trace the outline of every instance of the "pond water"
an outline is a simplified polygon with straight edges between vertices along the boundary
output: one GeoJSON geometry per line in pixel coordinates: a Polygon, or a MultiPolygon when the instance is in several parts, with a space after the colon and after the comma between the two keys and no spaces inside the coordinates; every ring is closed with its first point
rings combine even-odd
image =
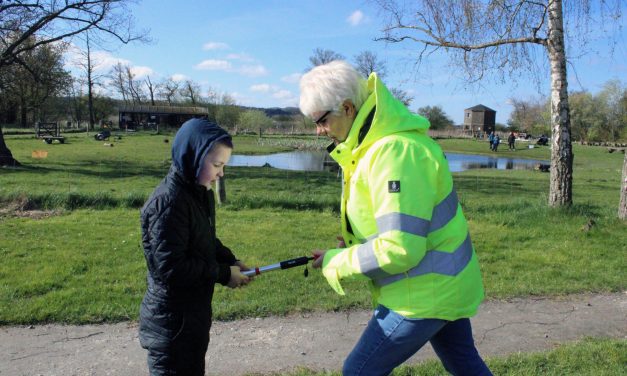
{"type": "MultiPolygon", "coordinates": [[[[234,155],[233,154],[227,166],[245,166],[254,167],[269,166],[275,168],[287,170],[308,171],[328,171],[333,169],[333,162],[326,152],[322,151],[295,151],[293,152],[278,153],[267,155],[234,155]]],[[[490,168],[494,168],[503,170],[508,169],[533,169],[538,163],[547,164],[549,161],[525,159],[520,159],[503,156],[498,157],[464,154],[446,153],[447,158],[451,172],[461,172],[471,169],[490,168]]]]}

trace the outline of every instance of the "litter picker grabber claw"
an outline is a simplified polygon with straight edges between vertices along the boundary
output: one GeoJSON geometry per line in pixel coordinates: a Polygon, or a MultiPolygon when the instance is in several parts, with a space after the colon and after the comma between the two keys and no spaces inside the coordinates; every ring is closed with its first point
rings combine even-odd
{"type": "MultiPolygon", "coordinates": [[[[252,268],[246,271],[241,272],[246,276],[253,276],[275,270],[283,269],[287,269],[298,266],[303,265],[307,265],[310,260],[314,260],[315,257],[302,256],[297,258],[287,260],[277,263],[265,266],[252,268]]],[[[308,276],[308,271],[309,270],[305,269],[305,276],[308,276]]]]}

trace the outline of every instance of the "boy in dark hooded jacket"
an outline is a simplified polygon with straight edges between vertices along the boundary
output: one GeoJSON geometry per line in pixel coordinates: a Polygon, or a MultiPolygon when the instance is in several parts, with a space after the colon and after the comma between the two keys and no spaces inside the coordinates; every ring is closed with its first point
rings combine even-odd
{"type": "Polygon", "coordinates": [[[139,337],[142,347],[148,350],[148,366],[151,375],[204,375],[205,356],[208,345],[212,313],[211,304],[215,283],[234,288],[247,284],[250,280],[239,271],[249,269],[216,237],[215,218],[215,198],[210,186],[223,174],[224,166],[228,163],[233,145],[229,134],[217,125],[201,119],[192,119],[183,124],[177,133],[172,146],[172,165],[167,175],[152,194],[141,210],[142,241],[148,269],[147,290],[141,305],[139,337]]]}

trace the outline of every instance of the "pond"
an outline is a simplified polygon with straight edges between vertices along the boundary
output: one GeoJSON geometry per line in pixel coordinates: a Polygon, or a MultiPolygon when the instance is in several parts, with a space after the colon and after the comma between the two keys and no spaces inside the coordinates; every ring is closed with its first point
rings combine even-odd
{"type": "MultiPolygon", "coordinates": [[[[227,166],[240,166],[259,167],[266,166],[285,170],[308,171],[329,171],[333,170],[334,161],[323,151],[295,151],[293,152],[278,153],[267,155],[234,155],[233,154],[227,166]]],[[[497,157],[477,155],[448,153],[446,155],[449,162],[449,167],[452,172],[460,172],[472,169],[489,168],[494,168],[503,170],[508,169],[533,169],[538,163],[548,164],[548,161],[527,159],[521,159],[502,156],[497,157]]]]}

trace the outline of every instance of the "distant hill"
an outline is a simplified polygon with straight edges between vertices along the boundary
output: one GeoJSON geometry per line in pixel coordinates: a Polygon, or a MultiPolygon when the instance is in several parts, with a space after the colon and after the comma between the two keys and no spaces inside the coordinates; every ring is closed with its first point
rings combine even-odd
{"type": "Polygon", "coordinates": [[[300,110],[296,107],[289,107],[281,108],[277,107],[267,108],[259,108],[253,107],[239,106],[244,110],[258,110],[263,111],[268,117],[281,116],[287,116],[300,115],[300,110]]]}

